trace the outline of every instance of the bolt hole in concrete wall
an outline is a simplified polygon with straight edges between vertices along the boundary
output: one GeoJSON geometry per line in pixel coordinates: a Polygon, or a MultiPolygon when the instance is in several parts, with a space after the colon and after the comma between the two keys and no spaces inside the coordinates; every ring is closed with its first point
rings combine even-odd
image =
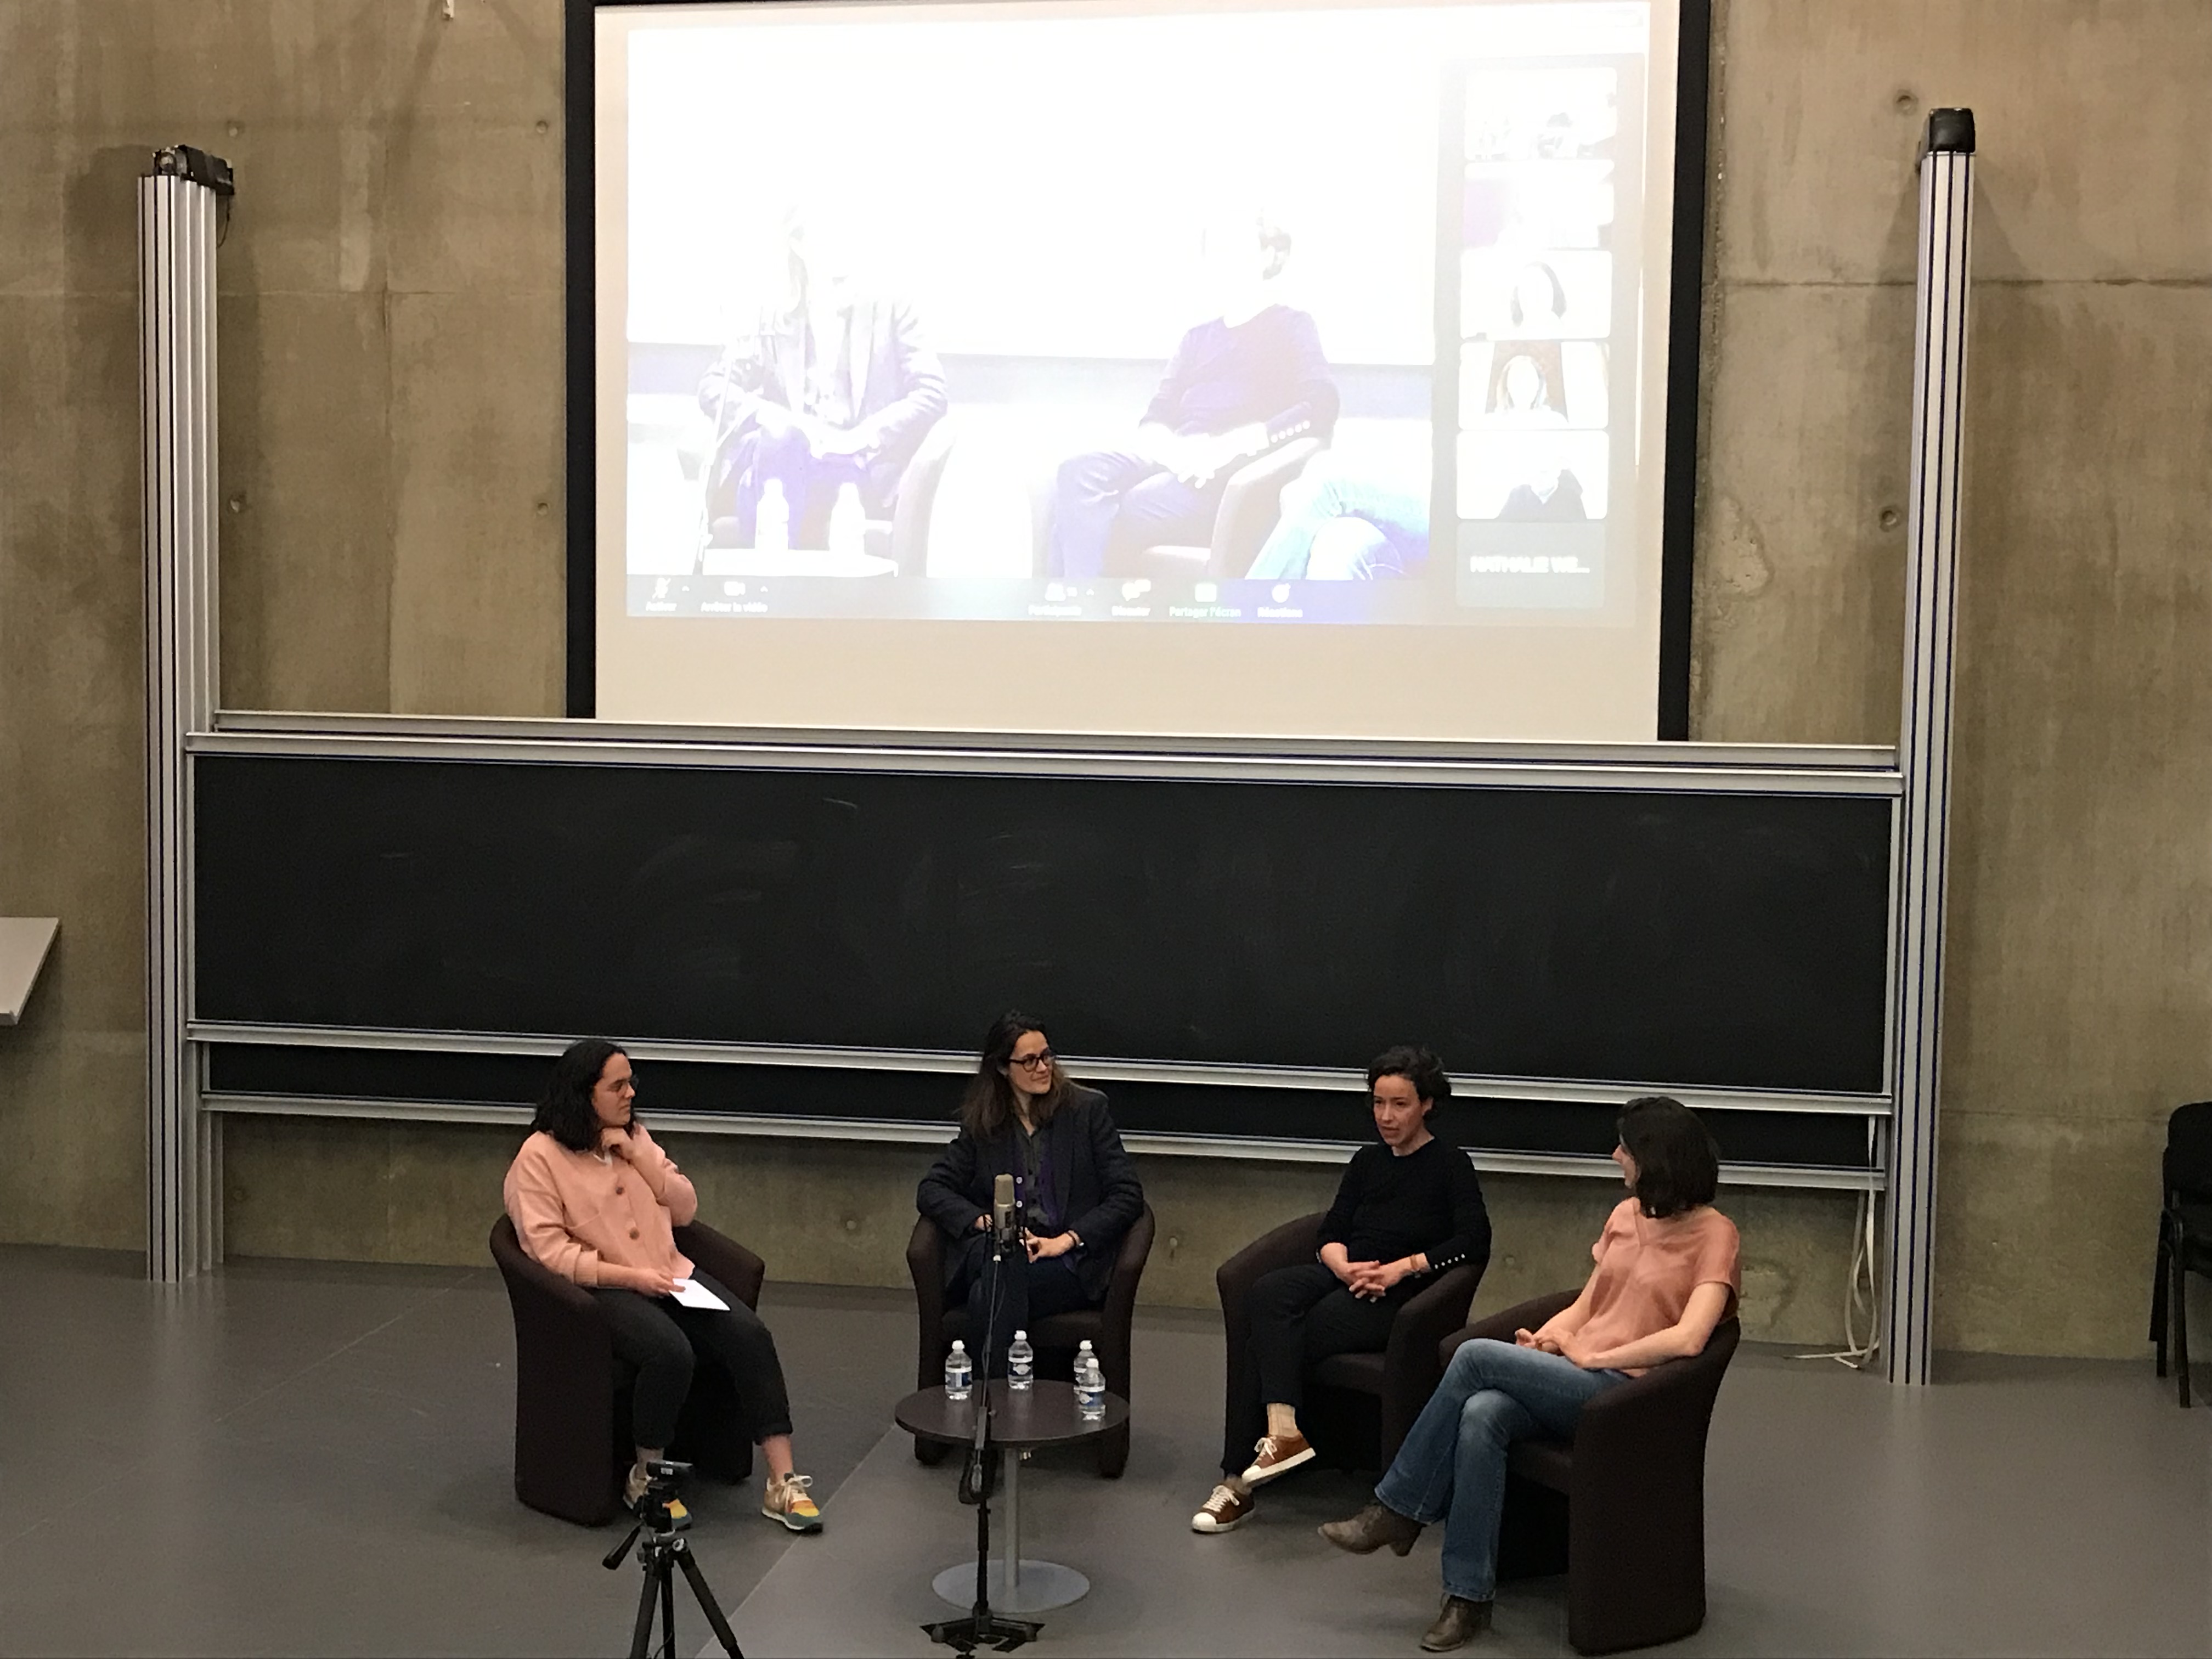
{"type": "MultiPolygon", "coordinates": [[[[2203,1093],[2212,1039],[2212,596],[2201,552],[2212,508],[2212,243],[2203,235],[2202,88],[2212,82],[2212,9],[2196,0],[2053,9],[2060,33],[2021,27],[2015,0],[1862,0],[1826,6],[1742,0],[1717,12],[1693,735],[1715,741],[1887,742],[1895,733],[1901,615],[1900,507],[1907,484],[1916,123],[1931,102],[1974,107],[1982,136],[1968,442],[1937,1339],[1974,1349],[2141,1356],[2165,1113],[2203,1093]]],[[[43,1155],[0,1164],[0,1237],[134,1249],[143,1217],[142,800],[133,178],[154,146],[208,135],[240,163],[240,204],[221,259],[223,500],[222,574],[225,699],[231,706],[554,715],[561,712],[562,514],[519,509],[563,499],[559,6],[550,0],[462,9],[235,0],[187,33],[145,31],[127,9],[53,6],[7,39],[12,118],[32,160],[0,184],[0,377],[39,417],[0,422],[0,613],[40,648],[0,655],[0,913],[62,915],[64,936],[26,1024],[0,1044],[0,1133],[43,1155]]],[[[243,1253],[479,1261],[513,1135],[271,1121],[230,1126],[233,1246],[243,1253]]],[[[874,1150],[745,1146],[710,1207],[790,1277],[892,1282],[916,1170],[874,1150]],[[773,1189],[793,1171],[820,1216],[858,1220],[857,1231],[799,1220],[773,1189]]],[[[1850,1206],[1820,1194],[1733,1194],[1754,1294],[1795,1341],[1837,1338],[1850,1206]]],[[[1219,1197],[1147,1165],[1174,1251],[1156,1254],[1148,1285],[1204,1306],[1213,1265],[1271,1221],[1327,1202],[1328,1175],[1221,1166],[1219,1197]]],[[[1588,1240],[1599,1184],[1492,1182],[1503,1256],[1483,1295],[1554,1280],[1588,1240]]]]}

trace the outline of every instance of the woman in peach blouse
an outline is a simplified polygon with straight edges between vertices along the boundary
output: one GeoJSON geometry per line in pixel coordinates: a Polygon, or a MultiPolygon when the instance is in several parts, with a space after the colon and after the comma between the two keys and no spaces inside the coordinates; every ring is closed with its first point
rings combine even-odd
{"type": "Polygon", "coordinates": [[[693,1186],[633,1115],[635,1085],[629,1056],[611,1042],[589,1039],[573,1044],[557,1060],[532,1128],[505,1178],[505,1203],[524,1248],[542,1265],[586,1288],[603,1307],[617,1354],[637,1367],[632,1411],[636,1460],[625,1486],[625,1501],[635,1509],[647,1486],[647,1465],[663,1455],[690,1389],[696,1353],[708,1353],[727,1370],[769,1469],[762,1513],[796,1532],[819,1531],[821,1516],[807,1490],[811,1480],[793,1472],[788,1399],[774,1340],[757,1313],[678,1252],[672,1232],[695,1219],[699,1204],[693,1186]],[[673,1300],[679,1279],[706,1288],[726,1305],[721,1310],[684,1306],[673,1300]]]}
{"type": "Polygon", "coordinates": [[[1712,1206],[1718,1178],[1717,1149],[1707,1131],[1682,1103],[1662,1096],[1632,1100],[1620,1114],[1614,1158],[1631,1194],[1613,1209],[1592,1252],[1595,1267],[1577,1299],[1537,1331],[1518,1330],[1512,1343],[1479,1340],[1462,1344],[1369,1504],[1357,1516],[1321,1528],[1331,1543],[1358,1554],[1387,1546],[1405,1556],[1425,1525],[1444,1521],[1443,1607],[1420,1644],[1429,1652],[1455,1649],[1489,1626],[1509,1449],[1514,1441],[1540,1436],[1571,1438],[1583,1404],[1601,1392],[1668,1360],[1697,1355],[1735,1305],[1740,1289],[1737,1229],[1712,1206]]]}

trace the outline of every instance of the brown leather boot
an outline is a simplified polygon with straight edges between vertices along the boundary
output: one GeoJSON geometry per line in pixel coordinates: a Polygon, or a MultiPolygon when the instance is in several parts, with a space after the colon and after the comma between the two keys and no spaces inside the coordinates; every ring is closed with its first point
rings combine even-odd
{"type": "Polygon", "coordinates": [[[1420,1648],[1428,1652],[1443,1652],[1456,1649],[1490,1627],[1492,1604],[1487,1601],[1478,1601],[1448,1595],[1444,1598],[1437,1618],[1420,1639],[1420,1648]]]}
{"type": "Polygon", "coordinates": [[[1379,1502],[1370,1502],[1352,1518],[1324,1524],[1319,1529],[1321,1535],[1335,1546],[1354,1554],[1368,1554],[1387,1545],[1401,1558],[1408,1554],[1423,1529],[1421,1523],[1398,1514],[1379,1502]]]}

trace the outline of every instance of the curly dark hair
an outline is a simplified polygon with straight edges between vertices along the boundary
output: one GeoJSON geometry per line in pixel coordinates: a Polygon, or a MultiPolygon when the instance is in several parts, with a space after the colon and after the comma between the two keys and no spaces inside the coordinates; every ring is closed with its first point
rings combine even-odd
{"type": "Polygon", "coordinates": [[[1717,1191],[1718,1146],[1703,1123],[1682,1103],[1668,1096],[1632,1098],[1622,1109],[1618,1121],[1619,1141],[1634,1161],[1638,1175],[1632,1191],[1644,1216],[1664,1219],[1712,1202],[1717,1191]]]}
{"type": "Polygon", "coordinates": [[[627,1057],[627,1051],[611,1040],[593,1037],[574,1042],[556,1060],[532,1121],[532,1131],[546,1133],[564,1147],[577,1152],[592,1151],[598,1146],[601,1126],[592,1101],[592,1092],[610,1060],[618,1054],[627,1057]]]}
{"type": "Polygon", "coordinates": [[[1400,1045],[1389,1048],[1370,1062],[1366,1073],[1369,1090],[1383,1076],[1401,1076],[1413,1085],[1419,1098],[1431,1103],[1432,1109],[1442,1106],[1450,1097],[1450,1081],[1436,1054],[1423,1046],[1400,1045]]]}
{"type": "MultiPolygon", "coordinates": [[[[1042,1023],[1017,1010],[1009,1010],[993,1023],[984,1039],[977,1072],[965,1091],[958,1110],[963,1128],[979,1140],[994,1139],[1015,1117],[1015,1091],[1008,1073],[1015,1045],[1029,1032],[1045,1033],[1042,1023]]],[[[1067,1098],[1072,1083],[1056,1060],[1051,1066],[1051,1088],[1030,1102],[1029,1113],[1033,1127],[1042,1128],[1067,1098]]]]}

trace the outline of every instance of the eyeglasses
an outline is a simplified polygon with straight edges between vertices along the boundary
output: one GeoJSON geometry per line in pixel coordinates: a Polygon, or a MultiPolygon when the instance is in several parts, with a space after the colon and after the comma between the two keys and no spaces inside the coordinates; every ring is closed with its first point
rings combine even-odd
{"type": "Polygon", "coordinates": [[[1047,1049],[1030,1055],[1018,1055],[1011,1057],[1011,1063],[1030,1071],[1048,1069],[1052,1066],[1055,1057],[1052,1051],[1047,1049]]]}

